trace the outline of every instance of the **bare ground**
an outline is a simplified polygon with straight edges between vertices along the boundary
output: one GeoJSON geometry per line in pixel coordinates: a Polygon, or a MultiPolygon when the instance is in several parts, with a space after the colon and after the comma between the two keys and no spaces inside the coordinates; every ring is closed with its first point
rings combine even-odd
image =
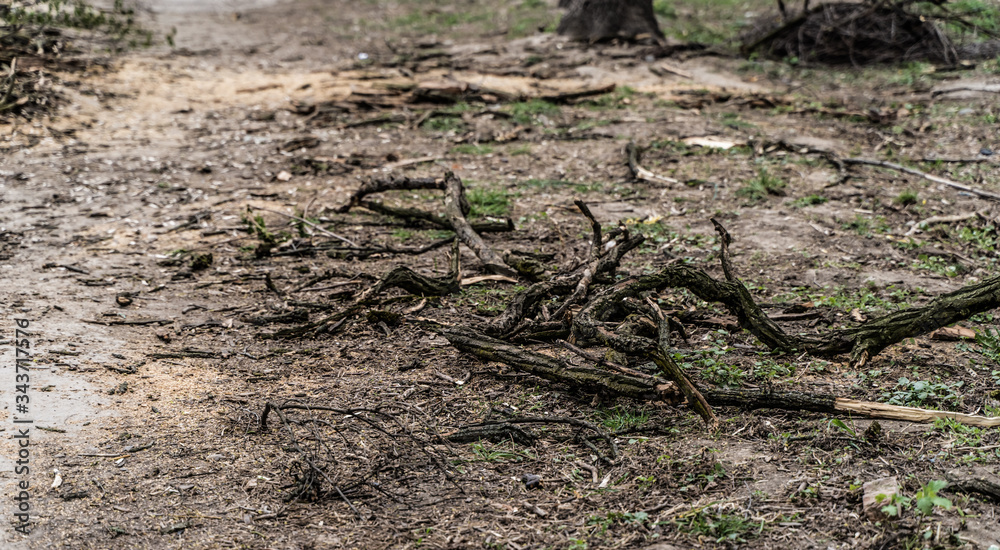
{"type": "MultiPolygon", "coordinates": [[[[424,246],[448,233],[364,212],[336,213],[365,176],[439,176],[451,169],[467,184],[479,213],[513,218],[517,230],[486,237],[496,249],[553,254],[548,271],[562,273],[586,257],[589,225],[572,204],[585,199],[603,224],[624,223],[650,239],[626,260],[624,272],[639,273],[682,259],[716,274],[718,245],[708,217],[720,218],[735,237],[734,261],[754,295],[772,313],[807,311],[817,315],[787,325],[808,334],[910,305],[997,273],[997,204],[915,177],[855,167],[845,180],[824,153],[904,162],[997,193],[997,163],[979,149],[997,147],[995,93],[965,90],[995,81],[985,69],[970,73],[802,68],[711,55],[650,59],[644,45],[577,45],[541,33],[518,39],[408,35],[365,23],[405,16],[405,7],[301,1],[256,10],[161,13],[151,25],[177,27],[176,46],[132,53],[112,66],[55,78],[64,104],[48,118],[0,126],[0,274],[8,337],[14,318],[29,318],[36,332],[33,401],[36,422],[33,478],[36,520],[31,537],[5,532],[9,547],[132,548],[691,548],[986,548],[1000,541],[994,501],[976,493],[945,492],[956,506],[923,517],[910,507],[899,520],[873,522],[862,515],[861,483],[895,475],[908,496],[953,471],[989,478],[1000,461],[996,431],[881,421],[882,435],[864,436],[872,421],[784,411],[719,409],[722,427],[710,433],[687,407],[585,395],[460,354],[415,319],[474,325],[499,312],[519,286],[483,282],[407,311],[421,300],[393,290],[379,307],[404,316],[354,317],[331,333],[311,338],[266,339],[285,326],[263,318],[301,310],[314,320],[349,305],[351,298],[397,264],[434,276],[448,270],[448,246],[419,255],[348,253],[341,242],[271,211],[305,217],[361,246],[424,246]],[[614,434],[621,455],[611,459],[608,444],[554,422],[533,427],[534,445],[504,440],[446,444],[437,438],[475,422],[509,416],[573,418],[594,422],[614,434]],[[259,430],[266,401],[345,409],[388,407],[377,422],[406,428],[392,437],[354,421],[364,412],[285,411],[316,422],[297,442],[314,450],[303,454],[275,416],[259,430]],[[490,102],[411,104],[401,98],[416,84],[450,78],[479,85],[500,98],[490,102]],[[301,493],[306,455],[329,460],[345,485],[364,472],[376,472],[350,495],[301,493]],[[617,83],[615,92],[571,104],[503,101],[504,94],[551,94],[617,83]],[[629,140],[645,148],[641,165],[679,184],[635,181],[625,161],[629,140]],[[260,238],[247,230],[248,208],[285,244],[258,258],[260,238]],[[978,211],[978,217],[911,231],[916,221],[978,211]],[[728,150],[685,143],[685,137],[732,142],[728,150]],[[211,252],[210,268],[192,269],[192,258],[211,252]],[[327,271],[333,277],[306,288],[301,285],[327,271]],[[540,486],[528,487],[524,474],[540,476],[540,486]]],[[[662,305],[689,314],[679,358],[702,383],[792,388],[995,416],[999,366],[988,345],[920,338],[892,347],[858,373],[845,362],[771,355],[717,308],[678,290],[660,295],[662,305]]],[[[437,194],[421,192],[386,196],[387,203],[436,209],[437,194]]],[[[997,329],[989,313],[964,324],[982,333],[997,329]]],[[[462,249],[463,275],[477,275],[478,259],[462,249]]],[[[13,348],[4,347],[4,373],[12,374],[13,348]]],[[[560,347],[528,345],[569,359],[560,347]]]]}

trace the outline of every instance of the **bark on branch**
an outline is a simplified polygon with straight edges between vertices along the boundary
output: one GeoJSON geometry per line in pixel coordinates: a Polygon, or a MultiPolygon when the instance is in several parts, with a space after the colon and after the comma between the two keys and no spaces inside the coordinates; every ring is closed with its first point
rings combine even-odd
{"type": "MultiPolygon", "coordinates": [[[[660,381],[652,377],[629,375],[592,367],[571,365],[561,359],[524,349],[487,336],[467,328],[450,327],[438,330],[455,348],[488,361],[497,361],[548,380],[566,385],[577,391],[593,392],[644,400],[676,401],[679,391],[677,385],[660,381]]],[[[927,423],[940,419],[951,419],[966,425],[981,427],[1000,427],[1000,417],[989,417],[860,401],[828,394],[814,394],[790,391],[781,392],[753,389],[732,389],[696,388],[711,407],[732,406],[747,410],[769,408],[798,411],[809,411],[835,415],[849,415],[927,423]]]]}
{"type": "Polygon", "coordinates": [[[459,178],[449,171],[445,176],[445,212],[458,238],[472,250],[490,272],[516,278],[518,274],[515,270],[505,264],[500,256],[474,231],[466,218],[461,205],[466,203],[464,192],[464,186],[459,178]]]}

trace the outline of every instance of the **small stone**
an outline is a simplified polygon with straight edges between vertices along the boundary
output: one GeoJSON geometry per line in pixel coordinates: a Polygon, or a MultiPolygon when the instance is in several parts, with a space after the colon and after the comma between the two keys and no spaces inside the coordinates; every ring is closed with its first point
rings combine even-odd
{"type": "Polygon", "coordinates": [[[882,510],[883,507],[891,504],[893,496],[898,495],[900,490],[897,478],[893,476],[879,479],[867,482],[863,485],[863,511],[866,517],[872,521],[878,521],[886,519],[887,515],[882,510]]]}

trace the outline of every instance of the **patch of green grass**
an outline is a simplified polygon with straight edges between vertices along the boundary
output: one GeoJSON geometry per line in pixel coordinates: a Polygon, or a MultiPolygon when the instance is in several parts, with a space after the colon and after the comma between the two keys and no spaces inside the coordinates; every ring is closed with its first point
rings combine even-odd
{"type": "Polygon", "coordinates": [[[744,0],[714,0],[710,1],[696,0],[654,0],[653,5],[654,12],[662,21],[661,27],[667,36],[686,42],[694,42],[706,44],[720,44],[733,39],[739,34],[739,29],[747,24],[746,13],[748,9],[767,9],[774,5],[763,2],[748,2],[744,0]]]}
{"type": "Polygon", "coordinates": [[[792,363],[786,362],[780,363],[770,358],[766,358],[754,362],[750,375],[757,380],[768,380],[786,378],[794,375],[796,371],[796,366],[792,363]]]}
{"type": "Polygon", "coordinates": [[[624,108],[632,103],[632,98],[637,94],[636,90],[628,86],[622,85],[616,87],[612,92],[598,96],[583,103],[585,107],[596,110],[611,109],[620,109],[624,108]]]}
{"type": "Polygon", "coordinates": [[[656,16],[666,19],[676,19],[677,15],[676,11],[674,7],[674,2],[671,0],[653,0],[653,11],[656,16]]]}
{"type": "Polygon", "coordinates": [[[392,237],[398,239],[404,243],[414,237],[414,232],[410,230],[398,228],[391,233],[392,237]]]}
{"type": "Polygon", "coordinates": [[[544,0],[524,0],[508,11],[507,38],[515,38],[532,35],[538,32],[554,32],[558,21],[557,17],[550,11],[549,6],[544,0]]]}
{"type": "Polygon", "coordinates": [[[939,418],[934,421],[934,430],[948,433],[948,437],[953,438],[952,447],[979,447],[982,443],[983,433],[983,429],[963,424],[953,419],[939,418]]]}
{"type": "Polygon", "coordinates": [[[846,230],[850,230],[862,236],[872,236],[871,226],[872,228],[872,223],[870,218],[861,214],[857,214],[853,220],[846,222],[842,224],[842,229],[846,230]]]}
{"type": "Polygon", "coordinates": [[[532,455],[525,451],[515,451],[499,446],[484,442],[480,442],[471,444],[473,454],[476,456],[478,461],[489,462],[508,462],[506,461],[520,462],[526,459],[535,459],[532,455]]]}
{"type": "Polygon", "coordinates": [[[895,72],[888,76],[888,82],[892,84],[911,87],[922,82],[935,70],[932,64],[916,61],[912,61],[903,64],[895,68],[895,72]]]}
{"type": "Polygon", "coordinates": [[[721,116],[721,125],[734,129],[741,130],[756,128],[756,125],[748,122],[741,119],[739,113],[729,112],[724,112],[721,116]]]}
{"type": "Polygon", "coordinates": [[[390,27],[395,29],[426,34],[445,33],[460,25],[473,24],[488,24],[492,18],[492,14],[486,11],[466,7],[448,6],[439,2],[428,2],[424,4],[418,4],[420,7],[405,15],[396,18],[390,21],[390,27]]]}
{"type": "MultiPolygon", "coordinates": [[[[739,367],[725,361],[728,347],[723,339],[716,339],[707,347],[686,355],[679,353],[673,355],[674,360],[687,372],[697,372],[701,378],[715,385],[726,388],[742,386],[743,381],[748,377],[748,373],[739,367]]],[[[723,335],[726,331],[718,331],[723,335]]]]}
{"type": "Polygon", "coordinates": [[[924,254],[919,254],[913,264],[913,268],[925,270],[949,277],[955,277],[960,275],[965,272],[965,268],[961,264],[952,263],[940,256],[924,254]]]}
{"type": "Polygon", "coordinates": [[[457,154],[480,155],[492,154],[494,150],[491,146],[486,145],[468,144],[460,144],[452,148],[450,152],[457,154]]]}
{"type": "Polygon", "coordinates": [[[792,202],[792,207],[801,208],[819,205],[828,202],[828,198],[817,194],[812,194],[805,197],[802,197],[792,202]]]}
{"type": "Polygon", "coordinates": [[[616,524],[623,523],[645,523],[650,518],[647,512],[609,512],[604,515],[593,515],[588,518],[586,522],[586,526],[594,526],[598,529],[596,534],[605,534],[609,528],[616,524]]]}
{"type": "Polygon", "coordinates": [[[765,168],[761,166],[756,177],[750,179],[745,185],[735,192],[738,197],[745,198],[752,203],[760,202],[770,195],[781,195],[786,185],[785,182],[778,177],[773,175],[765,168]]]}
{"type": "Polygon", "coordinates": [[[686,246],[718,251],[717,238],[715,234],[709,234],[693,233],[689,231],[678,232],[659,218],[651,220],[625,220],[625,224],[634,231],[641,232],[650,243],[665,243],[675,241],[686,246]]]}
{"type": "MultiPolygon", "coordinates": [[[[974,40],[986,40],[990,38],[988,33],[1000,33],[1000,11],[995,3],[981,0],[953,0],[947,3],[947,14],[953,16],[945,24],[945,29],[950,35],[957,36],[971,35],[974,40]],[[971,29],[954,19],[955,14],[971,25],[971,29]]],[[[921,5],[930,13],[941,13],[941,8],[924,1],[921,5]]]]}
{"type": "Polygon", "coordinates": [[[996,228],[993,224],[964,226],[958,231],[957,238],[970,246],[980,253],[991,254],[995,253],[1000,242],[996,228]]]}
{"type": "Polygon", "coordinates": [[[641,426],[649,420],[649,412],[643,409],[633,409],[620,405],[607,409],[598,410],[594,413],[598,418],[601,424],[607,428],[612,432],[616,432],[641,426]]]}
{"type": "Polygon", "coordinates": [[[276,236],[267,228],[264,218],[260,215],[253,215],[249,209],[243,214],[242,218],[248,227],[248,232],[254,235],[263,243],[269,245],[277,244],[278,240],[276,236]]]}
{"type": "MultiPolygon", "coordinates": [[[[1000,331],[988,328],[982,331],[977,331],[976,337],[974,346],[963,342],[956,345],[956,349],[960,351],[969,352],[979,355],[987,361],[983,365],[987,365],[993,368],[992,375],[995,385],[1000,387],[1000,331]]],[[[972,364],[978,364],[977,360],[971,360],[972,364]]]]}
{"type": "Polygon", "coordinates": [[[919,199],[917,192],[912,190],[905,190],[895,197],[894,201],[897,205],[904,206],[912,205],[917,203],[919,199]]]}
{"type": "Polygon", "coordinates": [[[467,197],[471,207],[470,217],[502,217],[509,214],[511,205],[507,191],[502,189],[476,187],[468,190],[467,197]]]}
{"type": "Polygon", "coordinates": [[[531,99],[533,100],[513,103],[507,106],[506,110],[512,117],[515,123],[524,126],[532,126],[540,123],[540,117],[551,119],[560,115],[561,113],[559,106],[539,99],[531,99]]]}
{"type": "Polygon", "coordinates": [[[599,119],[586,119],[574,125],[574,129],[580,131],[584,131],[598,127],[605,126],[611,124],[611,121],[607,120],[599,119]]]}
{"type": "Polygon", "coordinates": [[[493,288],[485,286],[475,285],[464,288],[455,302],[455,306],[471,306],[476,308],[477,313],[485,315],[495,315],[505,310],[512,296],[525,288],[519,285],[502,288],[493,288]]]}
{"type": "MultiPolygon", "coordinates": [[[[98,9],[81,0],[42,0],[37,2],[29,2],[5,3],[4,9],[0,10],[0,21],[3,25],[17,28],[30,27],[52,27],[80,29],[98,32],[110,38],[115,49],[120,48],[127,38],[129,47],[148,46],[152,44],[152,33],[139,27],[135,19],[135,10],[122,0],[115,0],[109,9],[98,9]]],[[[167,35],[167,42],[172,41],[172,35],[167,35]]],[[[39,50],[42,51],[41,40],[38,40],[39,50]]]]}
{"type": "Polygon", "coordinates": [[[877,216],[873,218],[863,214],[856,214],[854,219],[843,223],[841,229],[853,231],[859,235],[865,237],[870,237],[876,233],[887,233],[891,228],[886,220],[883,216],[877,216]]]}
{"type": "Polygon", "coordinates": [[[421,128],[444,133],[453,132],[458,133],[462,132],[466,129],[466,125],[460,117],[452,116],[436,116],[428,119],[421,124],[421,128]]]}
{"type": "Polygon", "coordinates": [[[912,297],[924,293],[920,288],[909,289],[901,288],[894,285],[889,285],[880,291],[876,287],[868,286],[857,289],[850,289],[839,287],[832,291],[824,288],[822,292],[788,292],[775,295],[772,299],[775,303],[810,301],[817,306],[827,306],[846,313],[856,308],[863,312],[880,313],[898,310],[909,306],[908,302],[912,297]]]}
{"type": "Polygon", "coordinates": [[[533,153],[531,145],[527,144],[523,144],[517,146],[510,150],[509,154],[510,156],[529,155],[533,153]]]}

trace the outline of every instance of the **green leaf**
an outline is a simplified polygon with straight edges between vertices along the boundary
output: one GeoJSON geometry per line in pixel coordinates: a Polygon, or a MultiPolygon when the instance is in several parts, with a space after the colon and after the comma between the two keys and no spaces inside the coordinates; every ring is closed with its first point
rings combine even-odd
{"type": "Polygon", "coordinates": [[[849,427],[840,419],[834,419],[830,421],[830,424],[853,436],[857,436],[856,435],[855,431],[849,427]]]}
{"type": "Polygon", "coordinates": [[[946,487],[948,486],[948,482],[943,480],[933,480],[927,483],[927,487],[933,491],[932,494],[935,494],[946,487]]]}
{"type": "Polygon", "coordinates": [[[934,497],[931,499],[934,505],[940,506],[946,510],[952,508],[952,502],[948,499],[941,497],[934,497]]]}

